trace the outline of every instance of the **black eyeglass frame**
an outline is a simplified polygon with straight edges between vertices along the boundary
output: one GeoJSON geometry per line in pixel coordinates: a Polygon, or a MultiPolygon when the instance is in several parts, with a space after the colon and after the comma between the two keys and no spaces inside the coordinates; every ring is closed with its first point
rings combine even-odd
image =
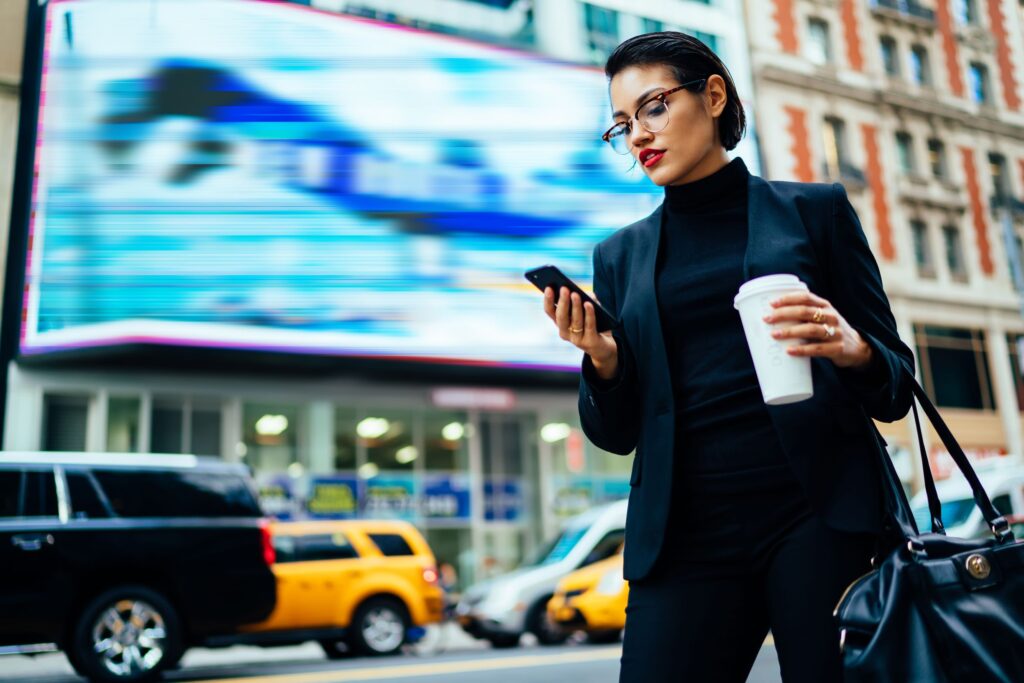
{"type": "MultiPolygon", "coordinates": [[[[704,77],[690,81],[652,96],[640,104],[637,108],[632,118],[642,125],[639,118],[640,111],[650,103],[655,100],[660,100],[663,105],[667,107],[667,97],[676,92],[696,86],[693,91],[698,92],[703,90],[708,78],[704,77]]],[[[613,131],[625,122],[618,122],[609,128],[600,138],[605,142],[611,145],[611,140],[619,135],[625,135],[631,132],[631,128],[617,135],[612,135],[613,131]]],[[[645,130],[649,132],[657,132],[651,131],[644,126],[645,130]]]]}

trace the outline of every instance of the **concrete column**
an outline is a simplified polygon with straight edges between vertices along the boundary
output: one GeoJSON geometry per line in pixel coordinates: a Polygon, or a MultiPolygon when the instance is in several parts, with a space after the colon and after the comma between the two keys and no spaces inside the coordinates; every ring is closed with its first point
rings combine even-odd
{"type": "Polygon", "coordinates": [[[582,5],[576,0],[545,0],[534,4],[534,20],[537,45],[540,52],[553,57],[574,62],[589,62],[586,46],[586,37],[584,29],[582,5]]]}
{"type": "Polygon", "coordinates": [[[104,388],[89,398],[86,435],[86,452],[101,452],[107,450],[107,430],[109,393],[104,388]]]}
{"type": "Polygon", "coordinates": [[[21,372],[16,363],[12,362],[9,365],[5,423],[8,427],[4,435],[3,450],[22,450],[31,451],[40,450],[42,441],[43,407],[43,388],[28,378],[21,372]]]}
{"type": "Polygon", "coordinates": [[[989,327],[987,335],[991,374],[996,403],[1003,425],[1006,437],[1006,445],[1010,453],[1018,455],[1022,453],[1022,435],[1020,413],[1016,392],[1016,388],[1009,356],[1009,348],[1005,329],[1000,326],[989,327]]]}
{"type": "Polygon", "coordinates": [[[467,417],[470,428],[467,438],[467,449],[469,469],[471,509],[471,526],[472,576],[464,578],[465,585],[469,585],[477,581],[481,570],[480,561],[485,544],[485,504],[483,474],[483,450],[481,440],[481,418],[479,410],[470,410],[467,417]]]}
{"type": "Polygon", "coordinates": [[[224,401],[221,414],[221,454],[224,459],[230,462],[242,462],[240,448],[243,441],[242,408],[242,401],[238,398],[231,398],[224,401]]]}
{"type": "Polygon", "coordinates": [[[334,405],[328,401],[315,401],[307,404],[306,437],[309,460],[307,464],[309,473],[329,473],[334,471],[334,405]]]}

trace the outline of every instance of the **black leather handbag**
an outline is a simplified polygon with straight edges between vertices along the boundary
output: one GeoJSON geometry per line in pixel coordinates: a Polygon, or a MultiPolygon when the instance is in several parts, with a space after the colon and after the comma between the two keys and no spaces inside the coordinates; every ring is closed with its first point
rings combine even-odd
{"type": "Polygon", "coordinates": [[[899,542],[882,560],[873,562],[875,570],[851,583],[836,607],[845,683],[1024,683],[1024,543],[1016,542],[1005,518],[997,512],[958,443],[908,368],[915,395],[956,464],[966,478],[993,535],[978,540],[946,537],[941,520],[941,506],[927,459],[916,404],[914,410],[933,532],[919,532],[895,470],[883,448],[879,447],[891,536],[899,542]]]}

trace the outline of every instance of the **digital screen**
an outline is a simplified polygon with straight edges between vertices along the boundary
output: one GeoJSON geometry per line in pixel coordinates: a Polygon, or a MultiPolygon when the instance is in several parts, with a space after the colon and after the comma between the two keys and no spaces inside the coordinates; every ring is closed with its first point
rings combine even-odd
{"type": "Polygon", "coordinates": [[[239,0],[58,0],[48,5],[21,345],[23,355],[132,343],[218,347],[562,370],[578,368],[581,353],[560,339],[542,309],[541,295],[522,277],[525,270],[550,262],[589,287],[592,247],[614,230],[645,216],[661,201],[661,191],[599,139],[610,120],[606,79],[599,69],[563,64],[539,56],[282,3],[239,0]]]}

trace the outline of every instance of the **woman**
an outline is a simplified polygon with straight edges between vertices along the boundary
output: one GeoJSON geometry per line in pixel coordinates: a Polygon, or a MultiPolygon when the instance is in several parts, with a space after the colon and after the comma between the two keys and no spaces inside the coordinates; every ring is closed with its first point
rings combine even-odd
{"type": "Polygon", "coordinates": [[[579,407],[583,429],[597,447],[634,456],[625,546],[625,576],[631,583],[621,669],[621,681],[744,681],[769,630],[773,633],[784,681],[822,683],[841,680],[840,652],[832,611],[847,584],[866,571],[884,518],[877,458],[881,442],[869,417],[892,422],[908,413],[911,394],[901,366],[913,367],[912,351],[900,341],[877,266],[843,186],[765,181],[749,174],[742,160],[727,158],[745,131],[744,113],[728,70],[702,42],[682,33],[664,32],[638,36],[621,44],[606,62],[614,124],[603,138],[619,150],[630,154],[654,183],[665,188],[664,202],[652,215],[611,235],[594,250],[594,293],[624,324],[617,331],[597,333],[593,308],[565,290],[545,292],[544,306],[563,338],[584,352],[579,407]],[[809,286],[809,293],[779,297],[765,321],[777,339],[805,339],[787,352],[811,359],[814,397],[798,403],[769,407],[763,401],[733,298],[743,281],[775,273],[793,273],[809,286]]]}

